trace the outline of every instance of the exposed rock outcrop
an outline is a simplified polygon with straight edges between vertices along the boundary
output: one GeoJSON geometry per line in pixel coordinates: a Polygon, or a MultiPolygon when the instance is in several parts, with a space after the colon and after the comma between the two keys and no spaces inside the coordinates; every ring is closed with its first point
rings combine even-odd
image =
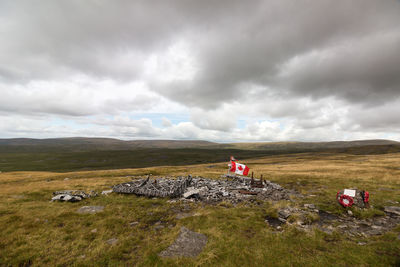
{"type": "Polygon", "coordinates": [[[189,230],[185,227],[181,227],[180,232],[177,238],[174,243],[170,245],[167,249],[159,253],[159,256],[164,257],[195,257],[202,252],[203,249],[206,244],[208,239],[206,235],[189,230]]]}
{"type": "Polygon", "coordinates": [[[88,194],[83,191],[79,190],[65,190],[63,191],[59,191],[53,192],[53,196],[55,196],[50,200],[53,201],[59,201],[76,202],[80,201],[83,199],[84,199],[97,196],[97,193],[93,191],[92,191],[88,194]]]}

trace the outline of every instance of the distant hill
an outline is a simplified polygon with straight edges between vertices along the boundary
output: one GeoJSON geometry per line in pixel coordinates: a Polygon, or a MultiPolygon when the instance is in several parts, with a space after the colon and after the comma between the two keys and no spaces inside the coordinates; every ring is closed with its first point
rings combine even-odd
{"type": "Polygon", "coordinates": [[[212,147],[218,144],[206,141],[188,140],[139,140],[127,141],[110,138],[95,138],[74,137],[70,138],[61,138],[39,139],[22,138],[4,139],[0,139],[0,152],[17,152],[52,151],[56,150],[77,151],[113,150],[125,150],[161,148],[166,149],[197,148],[201,148],[212,147]]]}
{"type": "Polygon", "coordinates": [[[108,138],[81,138],[32,139],[23,138],[13,139],[0,139],[0,171],[62,171],[135,168],[140,168],[154,166],[177,166],[206,163],[227,162],[232,154],[241,161],[246,162],[246,159],[277,155],[310,152],[316,155],[328,153],[342,153],[363,155],[393,153],[400,153],[400,143],[387,140],[368,140],[345,142],[289,142],[267,143],[240,143],[222,144],[203,141],[145,140],[126,141],[108,138]]]}
{"type": "Polygon", "coordinates": [[[337,149],[343,149],[370,146],[374,147],[391,145],[400,146],[399,142],[388,140],[369,140],[347,141],[323,142],[266,142],[244,143],[230,143],[224,144],[198,140],[135,140],[127,141],[110,138],[95,138],[73,137],[71,138],[61,138],[39,139],[22,138],[4,139],[0,139],[0,152],[50,152],[55,151],[59,152],[66,151],[98,151],[121,150],[156,149],[231,149],[247,150],[301,152],[337,149]]]}
{"type": "Polygon", "coordinates": [[[221,145],[222,148],[254,150],[280,151],[291,150],[321,150],[328,149],[349,148],[353,147],[374,146],[400,145],[400,143],[395,141],[389,140],[378,139],[376,140],[367,140],[345,141],[321,142],[267,142],[245,143],[233,143],[221,145]]]}

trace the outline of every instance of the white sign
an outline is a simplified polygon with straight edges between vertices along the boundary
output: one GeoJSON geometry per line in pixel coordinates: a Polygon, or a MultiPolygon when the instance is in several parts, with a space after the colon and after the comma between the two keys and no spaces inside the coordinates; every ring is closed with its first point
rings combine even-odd
{"type": "Polygon", "coordinates": [[[356,193],[356,190],[348,189],[344,189],[344,193],[342,194],[347,195],[351,197],[355,197],[356,193]]]}

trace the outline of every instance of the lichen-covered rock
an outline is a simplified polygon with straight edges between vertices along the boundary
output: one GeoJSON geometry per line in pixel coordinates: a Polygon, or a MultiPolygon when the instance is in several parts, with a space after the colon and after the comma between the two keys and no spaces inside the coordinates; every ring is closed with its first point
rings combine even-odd
{"type": "Polygon", "coordinates": [[[194,232],[190,230],[185,227],[181,227],[180,232],[177,238],[174,243],[170,245],[167,249],[159,253],[159,256],[164,257],[195,257],[202,252],[203,248],[207,243],[208,237],[203,234],[194,232]]]}

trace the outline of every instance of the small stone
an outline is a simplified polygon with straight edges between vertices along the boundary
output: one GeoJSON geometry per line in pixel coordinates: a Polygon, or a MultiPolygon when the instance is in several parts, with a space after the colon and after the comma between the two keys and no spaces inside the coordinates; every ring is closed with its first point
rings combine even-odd
{"type": "Polygon", "coordinates": [[[282,218],[278,218],[279,221],[283,223],[286,223],[287,221],[287,220],[282,218]]]}
{"type": "Polygon", "coordinates": [[[137,225],[140,223],[136,221],[134,222],[130,222],[129,225],[130,226],[132,227],[137,225]]]}
{"type": "Polygon", "coordinates": [[[353,214],[354,213],[350,210],[347,210],[348,215],[352,216],[353,214]]]}
{"type": "Polygon", "coordinates": [[[112,188],[111,190],[106,190],[101,192],[102,195],[107,195],[113,192],[112,188]]]}
{"type": "Polygon", "coordinates": [[[64,181],[66,181],[71,180],[69,178],[65,178],[64,181]]]}
{"type": "Polygon", "coordinates": [[[367,244],[364,242],[358,242],[357,244],[361,246],[363,246],[367,244]]]}
{"type": "Polygon", "coordinates": [[[368,235],[366,233],[362,232],[360,232],[360,235],[364,237],[368,237],[368,235]]]}
{"type": "Polygon", "coordinates": [[[162,225],[157,225],[155,226],[154,227],[155,230],[160,230],[166,227],[162,225]]]}
{"type": "Polygon", "coordinates": [[[112,238],[106,241],[106,243],[110,245],[115,245],[118,241],[118,239],[116,238],[112,238]]]}
{"type": "Polygon", "coordinates": [[[91,233],[97,233],[97,228],[96,228],[92,230],[91,229],[91,233]]]}
{"type": "Polygon", "coordinates": [[[310,209],[316,209],[316,208],[314,204],[304,204],[304,207],[310,209]]]}
{"type": "Polygon", "coordinates": [[[283,210],[279,210],[278,213],[279,217],[286,219],[291,215],[290,211],[287,209],[281,209],[283,210]]]}

